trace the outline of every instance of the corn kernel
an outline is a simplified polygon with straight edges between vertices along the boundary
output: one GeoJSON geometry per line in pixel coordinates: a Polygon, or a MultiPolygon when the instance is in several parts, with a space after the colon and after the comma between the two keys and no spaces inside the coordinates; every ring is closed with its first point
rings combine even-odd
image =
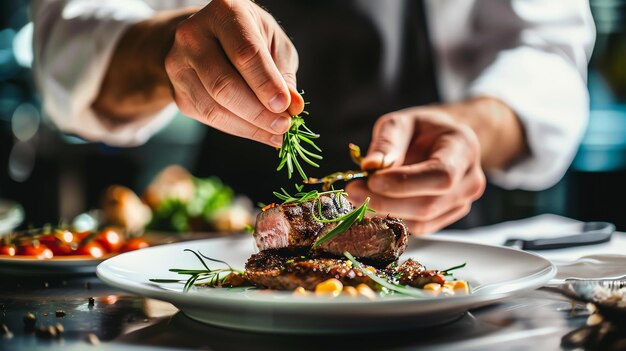
{"type": "Polygon", "coordinates": [[[364,268],[374,274],[378,273],[377,272],[375,268],[371,267],[366,267],[368,268],[364,268]]]}
{"type": "Polygon", "coordinates": [[[424,286],[423,289],[424,290],[429,293],[433,294],[435,296],[439,295],[442,289],[441,285],[437,283],[429,283],[424,286]]]}
{"type": "Polygon", "coordinates": [[[359,284],[356,288],[359,294],[369,299],[370,300],[375,300],[377,299],[377,295],[368,285],[364,284],[359,284]]]}
{"type": "Polygon", "coordinates": [[[460,293],[467,294],[465,295],[469,294],[469,286],[467,282],[462,280],[455,282],[453,289],[456,291],[454,292],[458,294],[460,293]]]}
{"type": "Polygon", "coordinates": [[[344,286],[343,290],[343,294],[344,294],[351,297],[357,297],[359,294],[356,288],[352,286],[344,286]]]}
{"type": "Polygon", "coordinates": [[[309,294],[309,292],[301,286],[294,289],[293,294],[295,296],[305,296],[309,294]]]}
{"type": "Polygon", "coordinates": [[[334,278],[332,278],[318,284],[315,288],[315,293],[318,295],[327,295],[338,296],[341,292],[343,288],[343,284],[338,280],[334,278]]]}
{"type": "Polygon", "coordinates": [[[345,262],[346,266],[350,268],[352,267],[352,261],[348,260],[346,261],[345,262]]]}

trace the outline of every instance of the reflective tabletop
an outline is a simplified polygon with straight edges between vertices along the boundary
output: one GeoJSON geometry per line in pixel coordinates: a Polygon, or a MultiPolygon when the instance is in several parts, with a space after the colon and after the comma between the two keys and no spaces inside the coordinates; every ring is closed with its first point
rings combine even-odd
{"type": "Polygon", "coordinates": [[[344,349],[373,350],[391,349],[476,350],[573,349],[582,345],[588,349],[609,350],[626,350],[626,331],[606,323],[588,327],[588,313],[583,306],[576,306],[560,295],[546,291],[534,291],[510,298],[500,303],[468,312],[457,321],[436,327],[412,329],[390,333],[378,333],[305,336],[250,333],[223,329],[201,324],[190,319],[168,303],[137,296],[108,287],[96,277],[45,279],[17,279],[11,276],[0,276],[0,324],[5,324],[0,331],[0,350],[144,350],[148,349],[205,350],[324,350],[344,349]]]}

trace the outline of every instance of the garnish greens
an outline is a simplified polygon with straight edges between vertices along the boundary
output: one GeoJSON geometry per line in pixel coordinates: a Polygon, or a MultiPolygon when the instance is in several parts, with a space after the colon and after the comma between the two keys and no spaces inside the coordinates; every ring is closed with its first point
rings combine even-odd
{"type": "MultiPolygon", "coordinates": [[[[304,143],[309,145],[318,152],[322,150],[317,146],[313,140],[319,138],[319,134],[314,133],[305,125],[305,121],[303,117],[297,115],[292,117],[290,129],[283,135],[283,143],[279,149],[278,156],[280,160],[277,170],[278,172],[286,166],[288,177],[290,180],[295,167],[303,180],[308,179],[300,163],[299,159],[315,167],[320,166],[310,158],[321,160],[322,156],[305,148],[304,143]]],[[[304,111],[302,112],[308,115],[308,112],[304,111]]]]}
{"type": "MultiPolygon", "coordinates": [[[[337,226],[315,241],[312,247],[314,249],[319,245],[328,240],[338,235],[343,233],[351,227],[354,223],[362,221],[367,212],[375,212],[368,206],[370,200],[369,196],[361,206],[343,215],[329,219],[325,218],[322,212],[322,205],[320,197],[323,195],[335,194],[339,197],[347,195],[343,189],[337,190],[332,190],[320,192],[314,190],[307,192],[299,192],[292,196],[282,187],[282,193],[274,192],[276,197],[283,201],[283,204],[296,203],[299,204],[311,200],[315,201],[315,205],[318,210],[318,217],[313,212],[313,217],[315,221],[323,223],[333,223],[338,222],[337,226]]],[[[297,187],[299,191],[303,187],[297,187]]]]}
{"type": "Polygon", "coordinates": [[[343,254],[351,261],[352,265],[358,269],[367,276],[375,282],[383,287],[396,292],[409,296],[421,298],[426,297],[426,295],[418,289],[407,286],[401,284],[395,283],[390,282],[387,278],[381,277],[374,273],[368,270],[363,268],[361,264],[347,251],[343,254]]]}
{"type": "Polygon", "coordinates": [[[169,199],[160,204],[154,212],[152,220],[148,225],[148,229],[162,231],[186,232],[192,229],[189,224],[199,219],[204,223],[210,223],[210,220],[215,213],[220,210],[231,205],[235,197],[235,192],[218,178],[214,177],[204,178],[196,178],[192,178],[195,188],[192,199],[187,203],[175,198],[169,199]]]}
{"type": "Polygon", "coordinates": [[[187,275],[191,276],[187,280],[167,279],[150,279],[151,282],[162,283],[179,283],[186,282],[182,291],[187,292],[195,285],[203,285],[215,287],[221,286],[231,274],[241,275],[244,272],[232,268],[227,262],[205,256],[199,252],[188,249],[183,250],[193,253],[203,265],[205,269],[169,269],[170,272],[174,272],[183,275],[187,275]],[[210,269],[204,260],[204,259],[222,264],[226,266],[226,268],[210,269]]]}
{"type": "Polygon", "coordinates": [[[453,273],[450,273],[451,271],[456,270],[462,268],[464,268],[466,265],[466,263],[465,263],[440,271],[442,272],[444,276],[453,276],[453,273]]]}

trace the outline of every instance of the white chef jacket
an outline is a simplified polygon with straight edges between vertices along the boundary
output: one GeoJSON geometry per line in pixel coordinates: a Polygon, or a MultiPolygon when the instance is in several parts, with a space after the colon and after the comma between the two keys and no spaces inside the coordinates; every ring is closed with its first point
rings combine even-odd
{"type": "MultiPolygon", "coordinates": [[[[595,38],[595,30],[588,3],[584,0],[425,0],[425,8],[435,58],[436,74],[442,102],[452,102],[473,96],[489,96],[501,99],[514,110],[525,129],[530,155],[505,170],[489,171],[490,182],[507,189],[541,190],[555,184],[566,171],[574,156],[587,124],[589,105],[586,84],[586,71],[595,38]],[[473,60],[464,60],[470,54],[473,60]]],[[[173,103],[154,115],[120,126],[108,126],[91,107],[98,93],[110,59],[119,38],[130,25],[151,16],[158,10],[207,3],[202,1],[166,0],[34,0],[32,11],[35,25],[34,40],[34,73],[43,97],[43,111],[62,131],[75,134],[92,141],[99,141],[118,146],[130,146],[144,143],[176,114],[177,108],[173,103]]]]}

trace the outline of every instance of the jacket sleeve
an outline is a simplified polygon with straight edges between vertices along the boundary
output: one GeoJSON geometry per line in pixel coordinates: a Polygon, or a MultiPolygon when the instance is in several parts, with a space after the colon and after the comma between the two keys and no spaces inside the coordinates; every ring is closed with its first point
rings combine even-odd
{"type": "Polygon", "coordinates": [[[129,146],[143,143],[153,134],[167,123],[177,113],[174,103],[158,113],[118,127],[105,124],[91,107],[98,94],[111,57],[118,41],[129,26],[153,15],[154,11],[141,0],[37,0],[31,2],[34,26],[35,26],[33,41],[34,56],[33,69],[36,81],[43,98],[43,109],[46,116],[63,132],[75,134],[87,140],[103,142],[119,146],[129,146]]]}
{"type": "MultiPolygon", "coordinates": [[[[587,125],[589,106],[589,99],[586,84],[587,65],[592,51],[595,35],[595,30],[588,3],[584,0],[555,1],[551,0],[480,0],[474,2],[469,10],[465,33],[439,45],[438,52],[442,57],[439,76],[442,81],[443,99],[453,100],[475,96],[488,96],[500,99],[514,110],[525,130],[525,136],[530,149],[530,155],[518,161],[505,170],[488,172],[491,183],[510,189],[540,190],[550,187],[560,180],[574,157],[587,125]]],[[[446,9],[439,7],[439,13],[443,16],[446,9]]],[[[439,28],[439,39],[445,41],[441,36],[443,28],[439,28]]]]}

